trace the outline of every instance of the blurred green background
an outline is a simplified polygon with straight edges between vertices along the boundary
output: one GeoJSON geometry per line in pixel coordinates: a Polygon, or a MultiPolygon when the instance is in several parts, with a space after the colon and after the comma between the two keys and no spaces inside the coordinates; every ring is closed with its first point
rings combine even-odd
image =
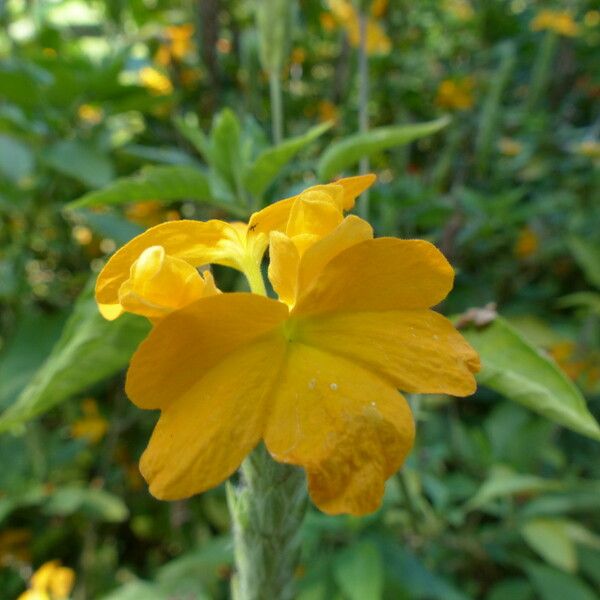
{"type": "MultiPolygon", "coordinates": [[[[381,235],[426,238],[437,244],[457,269],[456,287],[441,309],[456,318],[485,361],[477,394],[465,399],[426,396],[410,398],[418,426],[417,445],[405,468],[388,482],[383,508],[368,518],[328,517],[311,508],[303,528],[303,560],[297,572],[300,600],[375,600],[379,599],[592,600],[600,597],[600,431],[593,415],[600,416],[600,6],[593,0],[561,2],[522,0],[376,0],[362,3],[370,88],[361,98],[358,6],[341,0],[300,0],[260,29],[252,0],[3,0],[0,11],[0,599],[13,600],[28,587],[33,570],[51,559],[75,570],[74,599],[227,599],[232,568],[229,520],[223,487],[183,502],[159,502],[150,496],[136,466],[157,416],[132,407],[123,393],[123,373],[131,354],[150,326],[131,314],[109,324],[98,315],[92,295],[93,282],[107,255],[146,227],[176,218],[246,219],[250,212],[317,182],[357,173],[358,161],[367,158],[380,179],[361,208],[381,235]],[[281,85],[284,142],[273,145],[270,91],[281,85]],[[358,135],[361,101],[371,132],[358,135]]],[[[234,290],[243,284],[232,271],[217,269],[221,289],[234,290]]]]}

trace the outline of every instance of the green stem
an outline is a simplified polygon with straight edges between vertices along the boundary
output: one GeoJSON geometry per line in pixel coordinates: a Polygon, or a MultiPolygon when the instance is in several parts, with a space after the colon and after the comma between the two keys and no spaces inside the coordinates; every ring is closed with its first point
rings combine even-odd
{"type": "Polygon", "coordinates": [[[283,115],[282,96],[281,83],[279,69],[273,68],[270,72],[269,77],[269,81],[271,108],[271,117],[273,141],[275,145],[280,144],[283,139],[283,115]]]}
{"type": "Polygon", "coordinates": [[[527,112],[532,112],[536,107],[539,101],[548,88],[551,77],[554,64],[554,58],[558,44],[558,34],[549,30],[545,34],[537,53],[532,70],[530,86],[527,102],[527,112]]]}
{"type": "MultiPolygon", "coordinates": [[[[359,38],[358,61],[359,89],[359,129],[360,133],[366,133],[369,128],[368,108],[369,96],[369,81],[368,58],[366,46],[367,34],[367,16],[362,7],[359,13],[359,38]]],[[[369,193],[367,189],[361,196],[359,200],[358,209],[359,214],[363,219],[368,219],[369,215],[369,193]]],[[[369,158],[366,156],[360,160],[359,168],[360,174],[368,173],[370,169],[369,158]]]]}
{"type": "Polygon", "coordinates": [[[275,462],[269,455],[265,447],[261,445],[243,462],[240,472],[240,483],[236,486],[228,482],[227,488],[228,504],[233,523],[234,549],[236,572],[232,582],[232,593],[234,600],[290,600],[296,597],[294,573],[298,562],[300,550],[300,528],[306,508],[305,474],[298,468],[275,462]]]}

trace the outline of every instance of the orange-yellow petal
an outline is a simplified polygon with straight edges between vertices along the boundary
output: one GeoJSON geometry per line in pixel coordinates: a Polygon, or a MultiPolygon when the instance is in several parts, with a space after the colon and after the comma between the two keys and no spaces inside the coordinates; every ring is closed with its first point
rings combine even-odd
{"type": "Polygon", "coordinates": [[[195,385],[204,373],[215,367],[229,355],[279,327],[289,314],[285,304],[258,295],[245,293],[229,293],[204,298],[167,316],[159,322],[140,346],[132,358],[126,381],[126,391],[130,399],[140,408],[151,409],[164,408],[175,403],[195,385]]]}
{"type": "Polygon", "coordinates": [[[119,302],[124,310],[153,319],[158,319],[203,297],[218,294],[210,271],[201,276],[197,269],[184,260],[166,255],[163,246],[152,246],[143,251],[131,267],[129,278],[119,288],[119,302]]]}
{"type": "MultiPolygon", "coordinates": [[[[247,252],[245,244],[236,225],[217,220],[205,221],[180,220],[161,224],[151,228],[133,239],[118,250],[109,260],[99,275],[96,284],[96,298],[105,316],[119,315],[119,288],[129,278],[131,266],[148,247],[161,245],[167,255],[184,261],[193,266],[199,266],[210,263],[215,263],[243,270],[247,252]]],[[[266,240],[261,247],[263,252],[266,247],[266,240]]],[[[257,260],[254,255],[251,260],[257,260]]]]}
{"type": "MultiPolygon", "coordinates": [[[[289,220],[290,213],[295,201],[299,195],[276,202],[253,214],[250,219],[249,226],[249,232],[256,234],[263,232],[268,233],[273,230],[284,231],[289,220]]],[[[368,174],[358,176],[343,178],[333,182],[336,185],[341,186],[343,191],[342,202],[342,206],[344,210],[349,210],[354,206],[356,198],[367,189],[375,182],[376,178],[375,174],[368,174]]],[[[313,186],[317,189],[321,189],[326,186],[313,186]]],[[[309,188],[301,193],[306,193],[314,188],[309,188]]]]}
{"type": "Polygon", "coordinates": [[[276,231],[272,231],[270,235],[270,242],[268,276],[274,290],[278,295],[279,299],[289,305],[293,304],[295,300],[297,284],[298,270],[300,259],[300,255],[298,250],[292,239],[282,232],[276,231]]]}
{"type": "Polygon", "coordinates": [[[282,335],[255,341],[232,352],[208,370],[196,370],[197,381],[165,407],[140,462],[140,470],[149,485],[150,492],[157,498],[171,500],[185,498],[215,486],[222,482],[238,468],[244,458],[260,441],[268,412],[266,401],[277,375],[278,367],[285,355],[285,342],[282,335]]]}
{"type": "Polygon", "coordinates": [[[387,381],[357,364],[319,349],[295,342],[293,332],[288,332],[290,340],[286,362],[274,391],[265,436],[266,446],[277,461],[305,466],[309,475],[310,489],[314,501],[325,511],[361,514],[374,510],[381,500],[385,479],[398,469],[412,446],[414,435],[414,423],[406,401],[387,381]]]}
{"type": "Polygon", "coordinates": [[[402,391],[421,393],[446,393],[464,397],[475,392],[476,384],[473,374],[480,369],[479,357],[448,319],[430,310],[416,310],[342,313],[328,314],[300,320],[296,328],[299,340],[355,362],[389,380],[402,391]]]}
{"type": "Polygon", "coordinates": [[[442,301],[452,288],[454,275],[453,269],[440,251],[428,242],[421,240],[401,240],[393,238],[379,238],[361,242],[350,247],[336,256],[325,265],[319,277],[306,289],[300,290],[299,299],[293,312],[298,315],[317,314],[338,311],[371,311],[428,308],[442,301]]]}

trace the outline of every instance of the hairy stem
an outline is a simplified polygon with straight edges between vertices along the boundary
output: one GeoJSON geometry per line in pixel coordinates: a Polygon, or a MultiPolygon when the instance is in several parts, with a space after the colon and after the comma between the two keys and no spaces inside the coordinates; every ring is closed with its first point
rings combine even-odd
{"type": "MultiPolygon", "coordinates": [[[[367,15],[362,7],[359,13],[359,38],[358,61],[359,95],[359,129],[360,133],[366,133],[369,128],[368,103],[369,101],[369,79],[368,58],[366,45],[367,37],[367,15]]],[[[369,215],[369,193],[367,189],[361,196],[358,207],[358,212],[362,218],[367,219],[369,215]]],[[[361,174],[369,173],[369,157],[363,157],[360,162],[359,169],[361,174]]]]}
{"type": "Polygon", "coordinates": [[[275,462],[269,455],[265,447],[261,445],[242,463],[239,485],[227,484],[228,504],[233,523],[234,545],[236,572],[232,584],[232,593],[234,600],[264,600],[269,599],[290,600],[295,597],[295,584],[294,575],[300,551],[300,540],[299,531],[306,509],[306,492],[303,472],[297,468],[275,462]]]}

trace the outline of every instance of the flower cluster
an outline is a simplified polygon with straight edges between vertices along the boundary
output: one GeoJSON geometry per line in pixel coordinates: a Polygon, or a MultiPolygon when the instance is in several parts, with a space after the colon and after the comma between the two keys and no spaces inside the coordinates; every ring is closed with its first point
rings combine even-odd
{"type": "Polygon", "coordinates": [[[41,565],[32,575],[29,582],[29,588],[19,596],[18,600],[65,600],[69,597],[75,582],[75,573],[71,568],[62,566],[59,560],[52,560],[41,565]]]}
{"type": "Polygon", "coordinates": [[[304,467],[312,500],[326,513],[364,514],[378,508],[386,480],[402,465],[414,442],[414,422],[407,402],[400,392],[470,394],[476,389],[473,374],[479,367],[478,356],[447,319],[430,309],[446,297],[453,284],[453,270],[441,253],[428,241],[374,238],[370,223],[346,212],[353,208],[356,197],[373,183],[375,176],[365,175],[309,188],[298,195],[273,204],[252,215],[248,223],[180,221],[161,224],[136,237],[113,255],[98,277],[96,295],[102,315],[112,320],[126,310],[150,318],[155,326],[132,358],[126,384],[127,396],[142,409],[160,409],[161,415],[139,466],[152,494],[161,499],[179,499],[204,491],[224,481],[262,440],[274,460],[304,467]],[[206,265],[224,265],[241,271],[247,279],[252,293],[221,293],[206,265]],[[268,279],[278,299],[267,298],[260,264],[268,248],[268,279]]]}

